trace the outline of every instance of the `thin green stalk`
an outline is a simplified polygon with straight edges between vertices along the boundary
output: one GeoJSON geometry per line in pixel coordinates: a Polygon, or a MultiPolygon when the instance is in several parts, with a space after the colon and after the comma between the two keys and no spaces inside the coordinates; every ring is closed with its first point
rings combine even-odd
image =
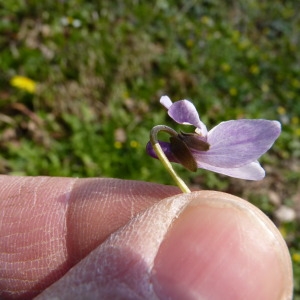
{"type": "Polygon", "coordinates": [[[154,127],[153,127],[150,133],[150,141],[155,152],[161,162],[166,169],[174,180],[183,193],[188,193],[192,192],[190,190],[181,178],[177,175],[168,159],[164,153],[157,139],[157,135],[159,131],[163,131],[168,133],[173,136],[177,136],[178,135],[176,131],[169,127],[164,125],[158,125],[154,127]]]}

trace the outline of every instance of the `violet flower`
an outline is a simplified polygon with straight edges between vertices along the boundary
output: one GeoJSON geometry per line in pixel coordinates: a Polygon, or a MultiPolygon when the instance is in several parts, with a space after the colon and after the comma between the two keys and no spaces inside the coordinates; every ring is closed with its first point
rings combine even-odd
{"type": "MultiPolygon", "coordinates": [[[[196,127],[195,133],[180,133],[170,138],[170,142],[166,142],[158,141],[161,147],[168,159],[172,162],[180,163],[190,170],[195,171],[198,167],[233,177],[250,180],[260,180],[264,178],[265,172],[257,160],[262,155],[271,147],[280,134],[281,130],[281,124],[277,121],[272,121],[261,119],[248,119],[232,120],[221,123],[209,131],[201,120],[195,107],[189,100],[181,100],[173,103],[168,96],[162,96],[159,102],[167,108],[169,116],[177,123],[187,125],[192,125],[196,127]]],[[[146,148],[148,154],[155,158],[158,158],[150,142],[149,141],[146,148]]]]}

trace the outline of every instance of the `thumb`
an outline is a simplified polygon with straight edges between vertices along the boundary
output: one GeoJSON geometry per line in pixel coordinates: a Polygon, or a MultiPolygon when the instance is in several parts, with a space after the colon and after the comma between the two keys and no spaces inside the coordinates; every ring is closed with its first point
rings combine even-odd
{"type": "Polygon", "coordinates": [[[203,191],[179,195],[165,199],[138,215],[122,228],[116,232],[59,280],[42,293],[37,299],[61,298],[66,299],[193,299],[292,299],[292,271],[289,253],[284,241],[273,223],[258,209],[244,200],[227,194],[216,192],[203,191]]]}

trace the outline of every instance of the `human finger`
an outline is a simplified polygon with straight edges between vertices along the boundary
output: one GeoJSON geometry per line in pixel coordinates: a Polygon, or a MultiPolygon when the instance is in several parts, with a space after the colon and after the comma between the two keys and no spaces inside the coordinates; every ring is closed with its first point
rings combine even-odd
{"type": "Polygon", "coordinates": [[[108,239],[73,268],[67,274],[41,294],[37,299],[47,299],[59,296],[65,299],[221,299],[262,299],[267,300],[292,299],[292,269],[288,250],[278,230],[268,218],[254,206],[239,198],[227,194],[216,192],[202,191],[178,195],[162,200],[136,216],[126,225],[111,235],[108,239]]]}
{"type": "Polygon", "coordinates": [[[111,179],[84,179],[68,178],[0,176],[0,266],[0,299],[23,299],[32,298],[58,279],[89,252],[100,244],[114,231],[128,222],[133,216],[149,207],[159,200],[179,192],[178,188],[142,182],[111,179]]]}

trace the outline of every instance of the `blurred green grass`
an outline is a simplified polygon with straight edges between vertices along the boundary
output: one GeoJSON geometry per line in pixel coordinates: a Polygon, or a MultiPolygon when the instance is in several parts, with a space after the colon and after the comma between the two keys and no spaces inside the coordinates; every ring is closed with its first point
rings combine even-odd
{"type": "Polygon", "coordinates": [[[283,127],[283,132],[271,151],[262,158],[262,163],[267,171],[267,177],[262,182],[252,183],[228,178],[201,170],[192,175],[177,165],[177,170],[190,185],[196,188],[222,190],[245,198],[257,205],[276,223],[286,240],[293,258],[295,278],[295,299],[300,299],[300,239],[299,228],[300,194],[299,183],[300,167],[299,163],[300,151],[300,67],[299,36],[300,26],[299,3],[293,0],[253,1],[189,0],[181,1],[163,0],[151,2],[133,1],[82,1],[78,0],[58,1],[17,0],[0,2],[0,168],[2,174],[94,177],[95,176],[124,178],[173,184],[161,165],[146,155],[144,149],[148,139],[150,129],[156,124],[167,124],[178,129],[168,118],[158,102],[161,95],[167,94],[174,100],[186,98],[194,102],[203,120],[210,128],[224,120],[243,118],[263,118],[280,120],[283,127]],[[13,86],[12,80],[16,75],[32,79],[36,85],[33,92],[13,86]],[[277,217],[276,213],[282,206],[290,208],[297,216],[296,220],[285,221],[277,217]]]}

